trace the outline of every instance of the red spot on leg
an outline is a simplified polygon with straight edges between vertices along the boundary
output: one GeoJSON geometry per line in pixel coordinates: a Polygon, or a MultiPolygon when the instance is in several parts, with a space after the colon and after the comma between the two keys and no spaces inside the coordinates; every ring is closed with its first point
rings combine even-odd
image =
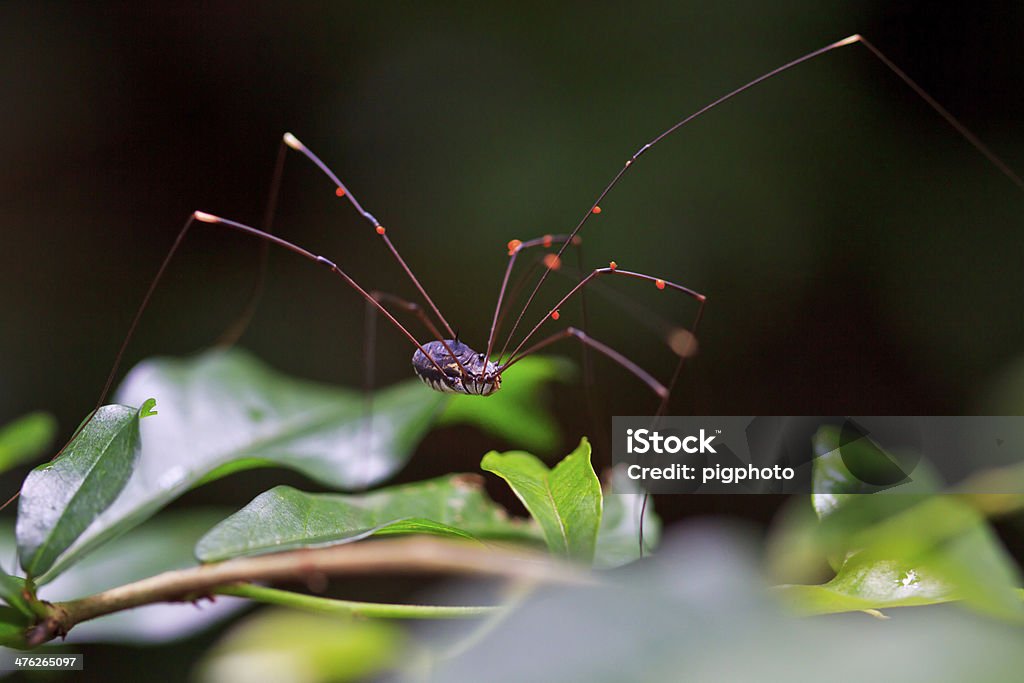
{"type": "Polygon", "coordinates": [[[543,245],[546,249],[552,245],[553,239],[551,235],[545,235],[543,238],[543,245]]]}
{"type": "Polygon", "coordinates": [[[613,271],[617,269],[617,263],[614,261],[610,261],[609,264],[609,268],[613,271]]]}
{"type": "Polygon", "coordinates": [[[335,193],[337,197],[341,197],[345,196],[346,193],[344,188],[340,186],[336,188],[335,193]]]}
{"type": "Polygon", "coordinates": [[[556,310],[551,313],[551,317],[553,320],[557,320],[560,318],[560,314],[558,310],[556,310]]]}
{"type": "Polygon", "coordinates": [[[600,206],[595,205],[592,209],[592,213],[595,214],[600,214],[602,210],[600,206]]]}
{"type": "Polygon", "coordinates": [[[509,256],[514,255],[518,251],[522,244],[521,240],[514,239],[509,241],[507,245],[509,256]]]}
{"type": "Polygon", "coordinates": [[[664,280],[660,279],[656,279],[655,282],[656,287],[660,290],[666,289],[665,288],[666,284],[664,280]]]}
{"type": "Polygon", "coordinates": [[[383,235],[386,233],[386,229],[381,225],[377,225],[375,229],[378,235],[383,235]]]}
{"type": "Polygon", "coordinates": [[[551,253],[545,255],[543,261],[546,267],[551,270],[558,270],[561,265],[561,261],[560,257],[556,254],[549,254],[551,253]]]}

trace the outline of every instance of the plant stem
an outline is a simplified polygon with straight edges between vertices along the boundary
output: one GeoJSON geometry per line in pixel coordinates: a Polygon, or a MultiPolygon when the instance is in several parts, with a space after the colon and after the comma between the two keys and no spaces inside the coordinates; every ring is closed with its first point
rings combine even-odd
{"type": "Polygon", "coordinates": [[[213,592],[219,595],[226,595],[246,598],[260,602],[297,608],[321,613],[379,618],[416,619],[437,619],[470,618],[488,615],[504,610],[499,606],[445,606],[362,602],[319,597],[251,584],[237,584],[217,588],[213,592]]]}
{"type": "Polygon", "coordinates": [[[303,580],[316,575],[399,573],[444,573],[500,577],[528,582],[591,585],[597,580],[569,565],[555,561],[545,555],[426,537],[411,537],[299,550],[233,560],[164,573],[80,599],[50,605],[48,616],[32,627],[26,637],[28,646],[35,646],[64,635],[77,623],[115,612],[157,602],[196,601],[226,588],[247,582],[266,582],[278,580],[303,580]]]}

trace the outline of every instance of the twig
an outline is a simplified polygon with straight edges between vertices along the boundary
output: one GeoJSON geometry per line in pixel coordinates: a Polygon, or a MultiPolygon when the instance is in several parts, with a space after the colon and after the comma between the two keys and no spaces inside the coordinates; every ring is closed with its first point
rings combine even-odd
{"type": "Polygon", "coordinates": [[[530,582],[584,585],[595,583],[595,579],[569,565],[555,561],[544,555],[424,537],[414,537],[291,551],[254,557],[233,559],[220,563],[167,572],[80,599],[49,605],[49,615],[29,629],[26,637],[28,646],[36,646],[59,636],[64,636],[77,624],[100,616],[152,603],[195,601],[242,583],[305,579],[312,575],[332,575],[370,573],[437,573],[500,577],[530,582]]]}

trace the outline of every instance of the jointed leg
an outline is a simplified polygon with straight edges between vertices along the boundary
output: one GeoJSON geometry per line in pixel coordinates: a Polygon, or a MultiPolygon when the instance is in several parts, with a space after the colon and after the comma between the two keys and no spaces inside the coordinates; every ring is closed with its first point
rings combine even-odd
{"type": "Polygon", "coordinates": [[[690,297],[702,304],[705,300],[705,296],[691,289],[673,282],[638,272],[620,270],[615,262],[611,262],[607,268],[595,269],[578,283],[549,310],[514,349],[509,360],[505,365],[510,365],[516,361],[522,348],[526,343],[548,319],[556,320],[560,317],[559,308],[575,295],[583,290],[587,285],[597,278],[606,275],[615,275],[639,279],[651,282],[660,290],[671,289],[690,297]]]}
{"type": "Polygon", "coordinates": [[[668,398],[668,389],[635,363],[613,349],[591,337],[583,331],[573,327],[569,327],[537,343],[521,353],[513,360],[500,367],[499,372],[503,371],[520,360],[550,345],[567,338],[573,337],[588,347],[593,349],[609,358],[641,380],[663,401],[668,398]]]}

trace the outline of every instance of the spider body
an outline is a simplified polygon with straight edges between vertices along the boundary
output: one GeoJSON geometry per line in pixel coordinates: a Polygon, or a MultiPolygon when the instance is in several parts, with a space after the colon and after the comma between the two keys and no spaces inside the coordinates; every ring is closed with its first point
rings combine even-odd
{"type": "Polygon", "coordinates": [[[477,352],[459,340],[425,342],[422,347],[423,350],[417,349],[412,356],[412,365],[418,377],[431,388],[439,392],[486,396],[493,394],[501,387],[501,380],[498,365],[485,359],[485,355],[477,352]]]}

